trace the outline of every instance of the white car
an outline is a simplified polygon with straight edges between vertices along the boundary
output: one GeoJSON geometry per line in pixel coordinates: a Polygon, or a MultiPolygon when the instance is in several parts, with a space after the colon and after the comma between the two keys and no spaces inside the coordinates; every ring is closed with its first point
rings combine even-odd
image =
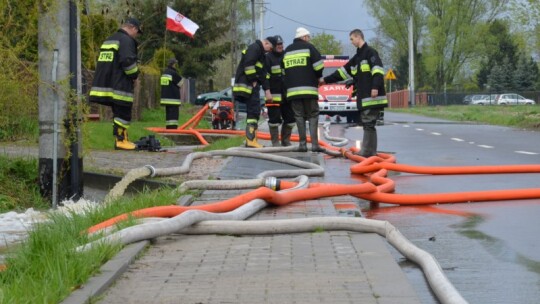
{"type": "Polygon", "coordinates": [[[496,99],[497,95],[496,94],[492,94],[490,95],[474,95],[470,103],[470,105],[495,105],[497,104],[496,99]]]}
{"type": "Polygon", "coordinates": [[[524,98],[523,96],[517,94],[511,93],[509,94],[502,94],[497,97],[497,104],[500,105],[532,105],[536,104],[534,100],[524,98]]]}

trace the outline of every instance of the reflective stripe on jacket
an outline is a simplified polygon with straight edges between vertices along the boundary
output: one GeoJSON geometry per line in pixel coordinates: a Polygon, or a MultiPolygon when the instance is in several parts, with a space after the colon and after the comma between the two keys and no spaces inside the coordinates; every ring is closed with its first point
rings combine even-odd
{"type": "Polygon", "coordinates": [[[318,99],[318,79],[322,76],[322,72],[324,68],[323,61],[319,52],[313,45],[301,39],[297,38],[287,47],[281,64],[284,74],[283,78],[286,91],[286,96],[287,100],[302,99],[306,98],[311,99],[318,99]]]}
{"type": "Polygon", "coordinates": [[[252,94],[253,88],[253,83],[256,82],[261,85],[262,85],[265,90],[268,88],[268,83],[266,77],[266,73],[263,67],[263,63],[265,60],[265,53],[263,45],[260,40],[256,40],[255,42],[248,46],[248,48],[242,52],[242,56],[235,75],[235,83],[233,87],[233,94],[235,97],[248,98],[252,94]]]}
{"type": "Polygon", "coordinates": [[[267,77],[270,91],[272,96],[272,104],[280,104],[284,99],[283,75],[281,66],[281,62],[285,53],[270,52],[266,54],[265,63],[264,67],[267,73],[267,77]]]}
{"type": "Polygon", "coordinates": [[[167,67],[164,71],[160,79],[161,90],[161,94],[160,105],[181,105],[180,92],[180,84],[182,79],[180,75],[176,72],[175,68],[167,67]]]}
{"type": "Polygon", "coordinates": [[[139,76],[139,70],[137,64],[137,42],[123,30],[119,29],[118,31],[108,38],[102,44],[91,89],[89,95],[89,101],[109,105],[113,103],[126,106],[131,106],[133,102],[134,80],[139,76]]]}
{"type": "Polygon", "coordinates": [[[351,78],[353,78],[357,96],[357,103],[358,109],[367,108],[381,108],[389,106],[386,97],[384,82],[384,71],[382,62],[376,50],[368,46],[365,42],[362,47],[357,49],[356,54],[342,67],[332,74],[324,78],[326,83],[333,83],[351,78]],[[377,89],[379,98],[371,98],[371,89],[377,89]]]}

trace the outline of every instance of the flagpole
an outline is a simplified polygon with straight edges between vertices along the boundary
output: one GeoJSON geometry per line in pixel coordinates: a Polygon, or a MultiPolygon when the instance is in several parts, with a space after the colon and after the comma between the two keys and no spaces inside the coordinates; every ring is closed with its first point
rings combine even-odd
{"type": "MultiPolygon", "coordinates": [[[[165,56],[166,52],[166,48],[167,32],[167,28],[165,27],[164,41],[163,46],[163,64],[166,65],[166,61],[164,60],[166,60],[165,56]]],[[[163,66],[162,69],[164,68],[163,66]]]]}

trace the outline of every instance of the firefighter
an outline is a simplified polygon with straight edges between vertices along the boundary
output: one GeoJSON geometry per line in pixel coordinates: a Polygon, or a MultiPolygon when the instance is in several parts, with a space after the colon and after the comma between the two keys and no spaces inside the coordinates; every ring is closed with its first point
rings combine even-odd
{"type": "Polygon", "coordinates": [[[272,147],[280,146],[279,135],[279,127],[281,124],[281,146],[291,146],[290,139],[293,128],[295,124],[294,114],[292,110],[291,104],[287,102],[285,96],[283,88],[283,81],[281,63],[284,54],[283,44],[283,40],[281,36],[277,35],[275,36],[267,37],[267,39],[273,46],[273,51],[266,53],[265,67],[269,81],[269,85],[272,96],[272,100],[266,103],[269,119],[268,124],[271,137],[272,147]]]}
{"type": "Polygon", "coordinates": [[[267,102],[271,102],[272,96],[268,88],[268,82],[266,78],[266,73],[263,67],[265,60],[265,53],[271,51],[272,45],[267,39],[261,40],[257,40],[251,44],[242,52],[242,56],[235,75],[235,83],[233,87],[233,93],[234,99],[238,102],[246,104],[247,112],[246,129],[245,133],[246,139],[245,147],[259,148],[264,147],[257,142],[256,131],[258,127],[258,122],[261,110],[261,105],[259,92],[262,84],[265,94],[265,98],[267,102]]]}
{"type": "Polygon", "coordinates": [[[318,97],[318,81],[321,77],[324,68],[323,61],[319,52],[310,42],[310,34],[308,30],[300,26],[296,31],[295,38],[292,44],[286,48],[284,57],[281,63],[284,75],[284,83],[286,90],[286,98],[288,102],[291,102],[298,131],[299,137],[299,152],[307,152],[307,147],[306,128],[305,121],[307,120],[309,124],[312,148],[312,152],[319,152],[323,151],[318,144],[318,118],[319,114],[318,97]]]}
{"type": "Polygon", "coordinates": [[[176,66],[178,62],[174,57],[168,60],[167,66],[163,72],[160,79],[161,89],[161,94],[160,105],[165,106],[166,116],[166,129],[177,129],[179,116],[179,108],[181,104],[180,93],[180,89],[182,85],[182,77],[176,72],[176,66]]]}
{"type": "Polygon", "coordinates": [[[383,108],[388,106],[384,85],[384,72],[382,62],[376,50],[371,47],[365,42],[363,33],[360,29],[355,29],[350,32],[350,41],[357,49],[356,54],[342,67],[332,74],[320,79],[320,84],[330,83],[353,78],[357,96],[357,107],[359,111],[360,119],[364,131],[361,149],[357,155],[365,157],[373,156],[377,154],[377,135],[375,126],[378,118],[383,108]]]}
{"type": "Polygon", "coordinates": [[[128,130],[131,120],[135,81],[138,79],[139,71],[137,64],[137,42],[135,38],[142,33],[142,27],[140,21],[134,18],[128,18],[117,32],[105,40],[101,46],[96,69],[91,89],[89,95],[89,101],[112,107],[113,117],[113,134],[115,137],[115,149],[124,150],[136,150],[136,145],[128,140],[128,130]]]}

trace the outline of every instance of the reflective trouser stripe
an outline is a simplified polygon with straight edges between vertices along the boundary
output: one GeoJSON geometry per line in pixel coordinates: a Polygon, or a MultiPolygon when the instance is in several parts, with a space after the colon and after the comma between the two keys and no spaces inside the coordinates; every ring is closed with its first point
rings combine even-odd
{"type": "Polygon", "coordinates": [[[380,97],[370,98],[366,98],[362,99],[362,108],[366,108],[370,107],[383,105],[387,105],[388,103],[386,96],[382,96],[380,97]]]}

